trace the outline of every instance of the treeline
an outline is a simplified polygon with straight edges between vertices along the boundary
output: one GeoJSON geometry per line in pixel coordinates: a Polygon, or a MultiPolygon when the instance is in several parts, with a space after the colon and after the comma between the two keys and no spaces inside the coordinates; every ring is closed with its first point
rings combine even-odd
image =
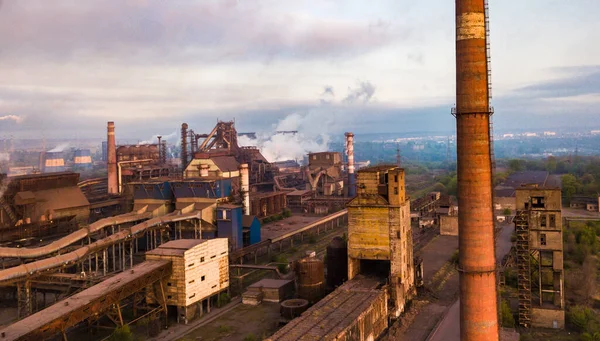
{"type": "Polygon", "coordinates": [[[563,197],[566,204],[569,204],[574,196],[578,195],[589,196],[595,196],[600,190],[600,157],[596,156],[591,156],[581,157],[580,156],[559,158],[555,157],[549,157],[545,159],[512,159],[498,162],[499,168],[507,170],[496,174],[495,184],[501,183],[512,173],[520,171],[547,171],[552,174],[561,176],[563,197]]]}

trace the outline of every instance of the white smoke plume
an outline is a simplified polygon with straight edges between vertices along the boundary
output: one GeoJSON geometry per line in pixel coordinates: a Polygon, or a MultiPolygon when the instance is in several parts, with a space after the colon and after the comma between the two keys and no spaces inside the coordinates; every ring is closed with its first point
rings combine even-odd
{"type": "Polygon", "coordinates": [[[348,104],[361,103],[365,103],[369,102],[372,98],[374,94],[376,89],[374,85],[367,81],[365,82],[359,82],[357,88],[348,88],[349,93],[343,101],[344,103],[348,104]]]}
{"type": "Polygon", "coordinates": [[[319,152],[328,150],[330,138],[328,132],[332,119],[324,113],[319,110],[305,114],[301,114],[295,113],[287,116],[274,125],[271,132],[262,133],[257,133],[257,139],[252,139],[246,136],[237,137],[239,146],[257,146],[265,158],[270,162],[290,160],[302,160],[305,155],[310,152],[319,152]],[[277,133],[277,131],[299,131],[295,134],[284,133],[277,133]]]}
{"type": "Polygon", "coordinates": [[[138,143],[138,145],[147,144],[154,144],[158,142],[157,136],[162,136],[160,141],[167,141],[167,143],[175,143],[177,144],[179,140],[179,134],[177,130],[175,130],[175,131],[167,135],[161,135],[157,134],[152,136],[149,140],[145,140],[138,143]]]}
{"type": "Polygon", "coordinates": [[[6,177],[1,181],[0,186],[0,197],[2,197],[4,193],[8,188],[9,185],[11,181],[12,180],[8,177],[6,177]]]}
{"type": "Polygon", "coordinates": [[[3,115],[5,116],[0,116],[0,121],[11,120],[15,121],[15,123],[21,123],[23,119],[22,117],[15,115],[3,115]]]}
{"type": "Polygon", "coordinates": [[[69,142],[65,142],[58,145],[52,149],[47,152],[62,152],[70,146],[70,144],[69,142]]]}

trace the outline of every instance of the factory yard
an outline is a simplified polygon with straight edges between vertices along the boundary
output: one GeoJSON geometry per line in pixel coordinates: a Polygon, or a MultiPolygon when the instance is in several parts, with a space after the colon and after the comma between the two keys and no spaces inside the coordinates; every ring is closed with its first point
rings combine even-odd
{"type": "MultiPolygon", "coordinates": [[[[254,336],[256,340],[261,340],[275,331],[278,327],[279,315],[279,303],[264,302],[257,306],[251,306],[239,304],[219,317],[177,340],[182,341],[192,341],[196,340],[209,341],[214,341],[218,340],[227,341],[235,341],[254,336]]],[[[169,335],[166,332],[165,335],[161,335],[161,340],[169,339],[169,335]]]]}

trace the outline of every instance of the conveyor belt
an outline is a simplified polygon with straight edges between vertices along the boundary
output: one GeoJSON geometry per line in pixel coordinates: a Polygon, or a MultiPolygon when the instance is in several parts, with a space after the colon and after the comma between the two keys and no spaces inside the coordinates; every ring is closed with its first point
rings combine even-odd
{"type": "Polygon", "coordinates": [[[48,339],[89,318],[98,318],[114,304],[143,289],[170,274],[172,264],[168,261],[146,261],[125,272],[121,273],[32,315],[0,330],[0,341],[18,341],[31,340],[40,341],[48,339]]]}

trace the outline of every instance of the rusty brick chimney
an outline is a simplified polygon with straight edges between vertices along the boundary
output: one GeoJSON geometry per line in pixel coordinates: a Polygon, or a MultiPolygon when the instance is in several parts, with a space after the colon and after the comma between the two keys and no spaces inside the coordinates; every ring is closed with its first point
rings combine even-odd
{"type": "Polygon", "coordinates": [[[118,182],[117,175],[117,159],[116,150],[115,129],[114,122],[108,122],[107,129],[107,162],[108,184],[108,194],[119,194],[118,182]]]}
{"type": "Polygon", "coordinates": [[[459,232],[460,310],[460,319],[461,341],[497,341],[499,337],[498,321],[493,211],[492,210],[492,177],[490,143],[490,118],[492,111],[489,105],[489,88],[487,38],[487,0],[456,0],[456,107],[453,111],[457,124],[458,197],[459,213],[459,232]]]}

